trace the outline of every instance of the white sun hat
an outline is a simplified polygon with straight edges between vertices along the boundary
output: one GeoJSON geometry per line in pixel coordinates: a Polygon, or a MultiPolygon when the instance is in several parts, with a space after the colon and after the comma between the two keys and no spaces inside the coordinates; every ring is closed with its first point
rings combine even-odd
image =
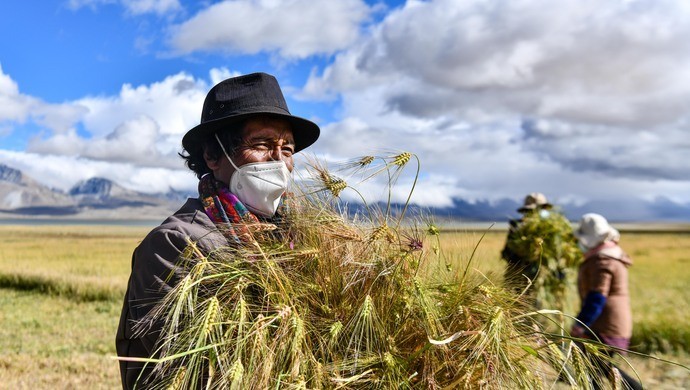
{"type": "Polygon", "coordinates": [[[619,231],[612,227],[602,215],[594,213],[588,213],[583,215],[580,221],[579,227],[575,233],[575,235],[583,246],[591,249],[602,243],[609,241],[618,242],[620,238],[620,234],[619,231]]]}

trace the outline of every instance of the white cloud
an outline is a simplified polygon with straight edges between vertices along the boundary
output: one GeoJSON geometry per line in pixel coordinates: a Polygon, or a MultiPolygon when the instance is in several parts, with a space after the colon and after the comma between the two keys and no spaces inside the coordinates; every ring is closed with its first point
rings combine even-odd
{"type": "Polygon", "coordinates": [[[261,52],[276,52],[287,58],[300,59],[319,54],[329,54],[348,47],[359,35],[360,26],[367,18],[371,10],[362,0],[342,0],[338,1],[318,0],[289,0],[285,1],[265,0],[236,0],[217,3],[206,8],[190,19],[174,28],[171,40],[172,46],[179,52],[184,54],[199,51],[217,51],[233,53],[255,54],[261,52]]]}
{"type": "Polygon", "coordinates": [[[147,85],[133,86],[125,83],[118,96],[98,96],[79,99],[75,103],[88,108],[89,112],[83,119],[84,125],[93,136],[100,137],[110,134],[113,130],[125,120],[143,115],[149,116],[158,124],[161,134],[179,136],[198,123],[202,104],[209,86],[205,81],[198,80],[184,73],[179,73],[172,76],[168,76],[164,80],[147,85]]]}
{"type": "Polygon", "coordinates": [[[0,160],[7,165],[20,170],[27,175],[37,180],[44,185],[66,191],[79,182],[92,177],[100,177],[112,180],[126,188],[147,193],[167,192],[170,188],[192,192],[196,190],[197,180],[190,170],[184,169],[147,168],[128,163],[116,163],[71,156],[8,151],[0,149],[0,160]]]}
{"type": "Polygon", "coordinates": [[[149,13],[153,13],[161,15],[180,10],[182,8],[178,0],[122,0],[122,3],[129,12],[134,15],[139,15],[149,13]]]}
{"type": "Polygon", "coordinates": [[[126,120],[105,137],[89,139],[82,138],[73,131],[65,133],[60,133],[46,139],[34,138],[30,141],[26,151],[34,153],[50,154],[70,156],[103,161],[134,164],[143,167],[160,167],[179,168],[181,164],[178,155],[172,152],[162,152],[159,147],[162,137],[159,131],[158,124],[152,119],[146,115],[126,120]]]}
{"type": "MultiPolygon", "coordinates": [[[[2,67],[0,65],[0,123],[5,122],[24,123],[30,120],[55,132],[60,133],[68,131],[72,124],[79,120],[86,112],[86,108],[77,104],[68,103],[60,104],[51,104],[44,102],[37,98],[27,95],[21,93],[17,84],[9,75],[3,73],[2,67]]],[[[8,134],[13,131],[8,127],[4,126],[8,134]]]]}
{"type": "Polygon", "coordinates": [[[33,137],[27,147],[27,151],[37,153],[79,156],[96,160],[133,163],[151,167],[176,167],[180,163],[177,153],[180,149],[180,136],[199,122],[199,113],[208,87],[206,83],[181,73],[166,78],[160,82],[139,86],[124,85],[117,96],[88,97],[59,105],[41,104],[33,109],[36,124],[47,126],[54,132],[33,137]],[[76,130],[78,125],[83,129],[80,133],[76,130]]]}
{"type": "Polygon", "coordinates": [[[437,0],[430,2],[411,1],[402,9],[390,14],[369,39],[352,51],[340,55],[333,66],[327,68],[321,77],[313,77],[308,87],[315,94],[332,90],[346,92],[383,83],[393,83],[387,102],[394,105],[415,97],[415,107],[399,106],[400,110],[416,115],[434,115],[451,110],[459,114],[472,107],[598,123],[606,122],[634,126],[672,121],[690,108],[690,102],[685,98],[690,92],[690,52],[681,50],[690,31],[690,13],[675,2],[654,2],[650,1],[620,2],[575,1],[549,2],[530,0],[503,2],[437,0]],[[422,90],[422,100],[417,99],[422,90]]]}
{"type": "Polygon", "coordinates": [[[24,122],[27,118],[33,106],[37,103],[37,99],[24,95],[20,94],[17,83],[8,75],[3,72],[2,66],[0,63],[0,122],[7,121],[24,122]]]}
{"type": "Polygon", "coordinates": [[[353,153],[377,144],[417,151],[426,170],[457,184],[451,187],[471,199],[510,197],[517,199],[537,189],[564,198],[586,195],[605,197],[666,195],[664,188],[677,188],[676,181],[689,187],[690,168],[687,157],[690,116],[690,52],[685,49],[690,31],[690,8],[681,2],[641,0],[605,2],[572,0],[549,2],[536,0],[502,1],[408,1],[405,6],[388,14],[367,38],[337,56],[332,64],[312,73],[301,96],[322,99],[339,98],[343,105],[342,122],[328,126],[316,147],[325,153],[353,153]]]}
{"type": "Polygon", "coordinates": [[[89,110],[86,106],[77,103],[51,104],[43,103],[36,105],[32,111],[33,120],[39,125],[47,128],[57,133],[64,133],[70,131],[73,124],[78,122],[88,114],[89,110]]]}
{"type": "MultiPolygon", "coordinates": [[[[209,87],[208,82],[180,73],[148,85],[132,86],[124,85],[117,96],[94,96],[60,104],[50,104],[31,97],[22,95],[16,85],[7,75],[0,79],[0,99],[4,96],[8,107],[26,107],[3,119],[16,123],[30,120],[45,130],[30,137],[26,150],[31,153],[39,153],[45,155],[57,155],[108,162],[127,163],[145,167],[182,168],[182,162],[177,154],[181,149],[181,138],[184,133],[198,124],[202,104],[209,87]]],[[[215,80],[235,73],[225,69],[211,69],[210,78],[215,80]]]]}
{"type": "Polygon", "coordinates": [[[76,10],[86,7],[93,9],[97,8],[104,5],[113,4],[117,3],[117,0],[69,0],[66,2],[66,6],[71,9],[76,10]]]}
{"type": "Polygon", "coordinates": [[[215,85],[227,79],[232,77],[236,77],[242,74],[238,72],[232,72],[226,68],[219,69],[215,68],[210,71],[211,85],[215,85]]]}

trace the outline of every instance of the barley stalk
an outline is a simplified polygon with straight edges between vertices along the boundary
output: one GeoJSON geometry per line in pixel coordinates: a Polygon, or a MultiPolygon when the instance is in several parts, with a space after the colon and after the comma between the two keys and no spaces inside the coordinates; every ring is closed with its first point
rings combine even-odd
{"type": "Polygon", "coordinates": [[[393,157],[393,164],[401,167],[407,164],[410,160],[412,156],[412,154],[408,152],[404,152],[400,154],[393,157]]]}

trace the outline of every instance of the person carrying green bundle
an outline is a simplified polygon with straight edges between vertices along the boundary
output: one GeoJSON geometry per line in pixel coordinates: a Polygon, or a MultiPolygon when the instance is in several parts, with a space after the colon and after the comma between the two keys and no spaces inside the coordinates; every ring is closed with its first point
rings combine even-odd
{"type": "Polygon", "coordinates": [[[505,244],[500,256],[507,262],[505,281],[507,286],[519,292],[524,292],[537,308],[546,308],[564,311],[570,299],[565,295],[569,285],[574,283],[574,270],[580,259],[580,253],[569,221],[558,209],[548,202],[544,194],[535,192],[527,195],[522,206],[517,211],[523,215],[520,219],[511,220],[505,244]]]}

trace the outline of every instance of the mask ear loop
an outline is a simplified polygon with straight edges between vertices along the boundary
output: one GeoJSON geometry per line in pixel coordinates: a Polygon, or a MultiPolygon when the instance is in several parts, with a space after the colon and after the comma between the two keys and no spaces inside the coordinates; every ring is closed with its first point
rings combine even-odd
{"type": "Polygon", "coordinates": [[[214,133],[215,138],[220,146],[224,154],[231,164],[235,169],[235,170],[239,170],[239,168],[237,167],[229,156],[227,152],[219,138],[217,133],[214,133]]]}

